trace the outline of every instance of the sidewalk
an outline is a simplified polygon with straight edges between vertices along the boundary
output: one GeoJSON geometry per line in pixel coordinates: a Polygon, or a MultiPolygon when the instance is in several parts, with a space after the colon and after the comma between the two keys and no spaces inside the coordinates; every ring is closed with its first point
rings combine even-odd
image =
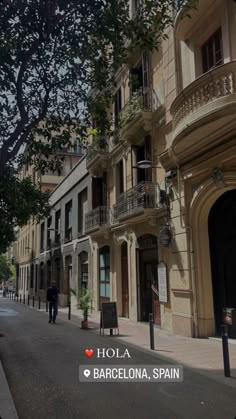
{"type": "MultiPolygon", "coordinates": [[[[154,329],[155,341],[155,353],[159,356],[165,357],[174,362],[189,366],[189,367],[207,371],[224,378],[223,367],[222,343],[220,338],[213,338],[205,339],[191,338],[174,335],[155,327],[154,329]]],[[[145,350],[150,350],[149,337],[149,324],[132,322],[130,320],[119,318],[119,336],[110,337],[116,339],[125,343],[133,345],[145,350]]],[[[229,345],[230,361],[232,380],[234,376],[236,384],[236,340],[229,339],[229,345]]],[[[95,333],[100,333],[100,313],[89,314],[89,325],[95,333]]],[[[81,310],[73,310],[70,322],[80,327],[82,316],[81,310]]],[[[59,318],[68,321],[68,308],[59,308],[59,318]]],[[[109,338],[109,329],[104,332],[109,338]]]]}
{"type": "MultiPolygon", "coordinates": [[[[203,373],[218,379],[228,384],[230,383],[236,386],[236,340],[229,339],[229,346],[231,373],[232,378],[224,378],[222,344],[221,338],[211,338],[205,339],[191,338],[174,335],[155,327],[154,329],[155,341],[155,351],[151,351],[153,355],[156,355],[170,361],[188,366],[194,369],[197,369],[203,373]]],[[[150,351],[149,336],[149,325],[145,323],[136,323],[126,319],[118,318],[120,336],[109,336],[109,330],[105,330],[105,338],[116,340],[135,346],[144,351],[150,351]]],[[[68,320],[68,308],[59,308],[58,313],[58,319],[70,322],[79,327],[81,326],[82,314],[80,310],[72,309],[71,320],[68,320]]],[[[94,313],[89,315],[89,326],[91,331],[100,334],[100,313],[94,313]]],[[[41,309],[46,315],[45,303],[41,303],[41,309]]],[[[36,302],[35,309],[38,307],[36,302]]],[[[110,345],[114,346],[114,342],[110,345]]]]}
{"type": "Polygon", "coordinates": [[[1,360],[0,362],[0,419],[18,419],[18,417],[13,400],[11,395],[2,365],[1,360]]]}

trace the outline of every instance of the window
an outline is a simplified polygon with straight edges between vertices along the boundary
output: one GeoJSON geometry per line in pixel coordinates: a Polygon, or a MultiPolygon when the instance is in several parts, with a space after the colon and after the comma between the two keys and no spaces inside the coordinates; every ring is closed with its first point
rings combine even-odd
{"type": "Polygon", "coordinates": [[[122,107],[122,97],[121,88],[119,88],[116,93],[114,99],[114,119],[115,127],[119,126],[118,125],[119,119],[119,115],[121,111],[122,107]]]}
{"type": "Polygon", "coordinates": [[[57,212],[56,210],[55,219],[55,243],[60,243],[61,227],[61,212],[59,209],[57,212]]]}
{"type": "Polygon", "coordinates": [[[52,217],[50,216],[47,221],[47,248],[50,248],[51,246],[51,230],[50,232],[52,221],[52,217]]]}
{"type": "Polygon", "coordinates": [[[105,246],[99,250],[99,285],[100,303],[111,300],[110,299],[110,248],[107,246],[105,246]]]}
{"type": "Polygon", "coordinates": [[[82,252],[79,256],[80,275],[79,282],[79,288],[87,288],[88,284],[88,253],[86,252],[82,252]]]}
{"type": "Polygon", "coordinates": [[[121,161],[117,164],[117,196],[118,196],[124,192],[124,173],[123,160],[119,160],[121,161]]]}
{"type": "Polygon", "coordinates": [[[217,66],[222,64],[223,62],[223,57],[222,38],[222,34],[221,29],[218,29],[208,40],[202,47],[202,63],[203,73],[204,73],[217,66]]]}
{"type": "Polygon", "coordinates": [[[40,251],[43,252],[44,250],[44,239],[45,227],[45,223],[42,223],[41,226],[40,242],[40,251]]]}
{"type": "Polygon", "coordinates": [[[141,182],[148,181],[152,181],[152,168],[144,169],[135,167],[137,162],[139,162],[143,160],[147,160],[152,161],[151,143],[151,139],[148,135],[145,138],[144,144],[141,145],[136,147],[133,147],[132,153],[133,163],[133,186],[141,182]]]}
{"type": "Polygon", "coordinates": [[[65,207],[65,240],[68,241],[72,240],[72,200],[68,202],[65,207]]]}
{"type": "Polygon", "coordinates": [[[88,209],[87,192],[87,188],[85,188],[82,192],[78,194],[78,233],[83,234],[84,234],[85,230],[85,214],[87,213],[88,209]]]}

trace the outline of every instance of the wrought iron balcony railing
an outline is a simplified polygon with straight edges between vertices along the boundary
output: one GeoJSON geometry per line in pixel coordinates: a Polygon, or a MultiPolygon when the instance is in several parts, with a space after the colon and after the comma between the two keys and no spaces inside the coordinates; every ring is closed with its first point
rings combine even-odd
{"type": "Polygon", "coordinates": [[[159,186],[149,181],[143,181],[134,187],[120,195],[118,199],[117,203],[113,208],[113,213],[114,219],[118,219],[122,217],[130,215],[141,210],[148,209],[154,209],[159,207],[159,186]]]}
{"type": "Polygon", "coordinates": [[[154,90],[150,88],[144,88],[142,87],[132,94],[132,96],[123,108],[120,113],[119,118],[119,127],[122,128],[128,123],[137,115],[141,112],[152,112],[158,109],[160,103],[158,98],[154,90]]]}
{"type": "Polygon", "coordinates": [[[88,148],[86,158],[87,163],[91,162],[96,156],[101,155],[107,155],[109,151],[109,143],[107,138],[105,137],[98,137],[100,138],[94,139],[94,140],[90,146],[88,148]]]}
{"type": "Polygon", "coordinates": [[[86,232],[88,232],[96,229],[102,227],[109,226],[110,224],[110,207],[101,206],[99,207],[98,207],[86,214],[85,221],[85,228],[86,232]]]}

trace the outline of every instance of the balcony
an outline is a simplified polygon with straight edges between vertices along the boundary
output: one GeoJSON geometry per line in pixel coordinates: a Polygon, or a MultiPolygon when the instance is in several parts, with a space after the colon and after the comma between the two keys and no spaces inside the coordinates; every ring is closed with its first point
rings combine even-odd
{"type": "Polygon", "coordinates": [[[102,231],[110,226],[110,208],[108,207],[100,206],[102,207],[98,207],[86,214],[85,223],[85,229],[86,233],[90,233],[95,232],[102,229],[102,231]]]}
{"type": "Polygon", "coordinates": [[[94,174],[98,174],[103,172],[102,171],[106,169],[107,167],[109,152],[109,143],[107,138],[103,137],[98,137],[100,138],[96,138],[88,148],[86,158],[86,169],[94,174]]]}
{"type": "Polygon", "coordinates": [[[194,81],[179,94],[171,106],[171,112],[173,120],[173,142],[172,147],[176,156],[179,161],[183,162],[191,159],[192,155],[205,152],[211,147],[221,143],[230,132],[236,128],[236,121],[235,117],[236,109],[236,61],[221,65],[206,73],[194,81]]]}
{"type": "Polygon", "coordinates": [[[157,215],[157,211],[163,212],[164,206],[160,204],[160,198],[159,200],[160,193],[158,184],[154,184],[153,182],[144,181],[122,194],[118,199],[117,204],[113,208],[113,212],[114,220],[123,220],[132,217],[138,217],[143,218],[155,215],[157,215]]]}
{"type": "Polygon", "coordinates": [[[148,134],[152,129],[152,125],[154,118],[159,117],[159,112],[161,108],[160,103],[154,90],[150,88],[141,88],[136,92],[132,96],[123,108],[120,113],[119,118],[120,138],[127,141],[132,144],[137,141],[137,138],[143,139],[143,136],[148,134]]]}

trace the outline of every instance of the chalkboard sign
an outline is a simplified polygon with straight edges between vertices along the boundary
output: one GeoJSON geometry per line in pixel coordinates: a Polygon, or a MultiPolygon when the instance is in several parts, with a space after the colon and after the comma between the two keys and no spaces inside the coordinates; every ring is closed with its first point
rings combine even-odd
{"type": "Polygon", "coordinates": [[[108,302],[106,303],[102,303],[101,310],[100,330],[100,335],[101,333],[101,329],[103,329],[103,335],[104,333],[104,329],[118,329],[118,324],[117,309],[116,302],[108,302]]]}

